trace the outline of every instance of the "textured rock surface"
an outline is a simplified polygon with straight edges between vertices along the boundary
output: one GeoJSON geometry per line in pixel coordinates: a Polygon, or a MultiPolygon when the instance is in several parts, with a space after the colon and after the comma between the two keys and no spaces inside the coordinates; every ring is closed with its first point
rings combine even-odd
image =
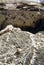
{"type": "MultiPolygon", "coordinates": [[[[30,3],[24,2],[23,4],[22,0],[5,0],[0,0],[0,30],[3,28],[5,28],[8,24],[12,24],[13,26],[24,27],[35,27],[36,25],[37,22],[38,24],[38,20],[43,19],[44,21],[44,5],[40,4],[42,3],[39,3],[35,2],[37,3],[29,2],[30,3]],[[12,3],[12,1],[17,1],[17,3],[12,3]],[[3,3],[3,1],[5,1],[5,3],[3,3]],[[1,2],[2,1],[2,4],[1,2]],[[6,3],[6,1],[7,1],[7,2],[6,3]],[[19,1],[19,2],[18,3],[18,1],[19,1]],[[21,2],[20,3],[20,1],[21,1],[21,2]],[[4,24],[4,25],[3,26],[3,24],[4,24]]],[[[23,1],[27,1],[25,0],[23,0],[23,1]]]]}
{"type": "Polygon", "coordinates": [[[0,65],[44,65],[44,31],[42,32],[40,32],[36,34],[35,35],[29,32],[23,31],[22,31],[18,28],[16,28],[11,31],[13,32],[10,31],[5,33],[0,36],[0,65]],[[17,48],[20,48],[21,49],[20,53],[17,53],[17,48]]]}
{"type": "MultiPolygon", "coordinates": [[[[39,19],[43,19],[44,22],[44,12],[33,11],[25,10],[21,9],[23,10],[18,9],[20,10],[9,11],[11,10],[7,11],[9,10],[5,11],[0,11],[1,14],[0,15],[2,18],[2,20],[0,17],[0,29],[1,29],[5,28],[8,24],[12,24],[13,26],[24,27],[35,27],[37,25],[35,24],[39,22],[39,19]]],[[[41,20],[41,22],[42,22],[42,21],[41,20]]]]}

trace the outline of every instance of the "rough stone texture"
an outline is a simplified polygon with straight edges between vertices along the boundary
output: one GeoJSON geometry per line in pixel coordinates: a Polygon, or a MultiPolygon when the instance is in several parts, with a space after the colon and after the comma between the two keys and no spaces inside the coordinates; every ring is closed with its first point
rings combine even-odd
{"type": "MultiPolygon", "coordinates": [[[[41,20],[42,19],[44,20],[44,5],[41,5],[41,3],[38,3],[36,2],[36,3],[34,3],[32,2],[32,3],[30,2],[30,3],[25,3],[25,2],[24,3],[23,2],[18,2],[13,4],[13,3],[11,3],[11,0],[9,1],[9,0],[4,0],[10,2],[10,3],[0,3],[0,30],[6,27],[8,24],[12,24],[13,26],[17,26],[17,27],[35,27],[37,22],[38,23],[38,20],[41,20]],[[3,25],[3,24],[5,24],[3,25]],[[30,3],[31,3],[31,4],[30,3]]],[[[17,1],[20,1],[20,0],[17,0],[17,1]]],[[[3,0],[2,0],[3,1],[3,0]]]]}
{"type": "Polygon", "coordinates": [[[14,27],[11,33],[11,31],[7,32],[6,32],[0,36],[0,65],[44,65],[44,31],[42,32],[36,33],[38,34],[33,34],[29,32],[23,31],[22,32],[19,28],[15,28],[14,30],[14,27]],[[17,53],[17,48],[20,48],[21,49],[20,53],[17,53]]]}
{"type": "MultiPolygon", "coordinates": [[[[36,25],[36,23],[40,22],[39,19],[43,19],[44,22],[44,12],[33,11],[25,10],[21,9],[23,10],[18,9],[20,10],[9,11],[11,10],[7,11],[9,10],[5,11],[2,11],[4,10],[0,11],[1,14],[0,15],[1,18],[2,16],[2,20],[0,17],[0,30],[1,29],[5,28],[8,24],[12,24],[13,26],[24,27],[35,27],[36,25]]],[[[41,22],[42,22],[42,21],[41,20],[41,22]]]]}

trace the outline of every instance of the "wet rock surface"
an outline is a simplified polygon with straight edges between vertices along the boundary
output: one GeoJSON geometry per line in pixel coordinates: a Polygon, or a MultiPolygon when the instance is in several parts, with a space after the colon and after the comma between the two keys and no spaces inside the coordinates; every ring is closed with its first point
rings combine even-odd
{"type": "Polygon", "coordinates": [[[19,30],[21,29],[19,28],[14,28],[16,29],[13,28],[12,32],[10,31],[6,32],[0,36],[0,65],[44,65],[44,31],[40,32],[36,34],[33,34],[29,32],[19,30]]]}

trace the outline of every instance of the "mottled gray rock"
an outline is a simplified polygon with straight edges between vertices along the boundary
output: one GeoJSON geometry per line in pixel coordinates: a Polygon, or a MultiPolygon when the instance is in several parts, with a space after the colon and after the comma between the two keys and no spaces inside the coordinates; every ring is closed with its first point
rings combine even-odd
{"type": "Polygon", "coordinates": [[[36,34],[33,34],[29,32],[26,32],[26,31],[21,31],[21,30],[18,30],[18,28],[15,28],[15,29],[13,28],[12,32],[10,31],[9,32],[6,32],[0,36],[0,65],[44,65],[44,32],[40,32],[36,34]],[[20,51],[19,51],[20,53],[18,53],[18,50],[20,49],[20,51]],[[18,49],[18,48],[20,48],[18,49]]]}

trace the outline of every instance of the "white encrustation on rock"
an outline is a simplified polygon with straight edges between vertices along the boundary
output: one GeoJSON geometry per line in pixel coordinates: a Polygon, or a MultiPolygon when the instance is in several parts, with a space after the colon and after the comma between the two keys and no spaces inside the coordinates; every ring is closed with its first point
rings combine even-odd
{"type": "Polygon", "coordinates": [[[4,29],[0,31],[0,35],[4,34],[6,32],[10,32],[8,31],[13,32],[13,30],[17,31],[15,30],[22,30],[19,28],[15,28],[11,25],[7,25],[5,29],[4,27],[4,29]]]}

